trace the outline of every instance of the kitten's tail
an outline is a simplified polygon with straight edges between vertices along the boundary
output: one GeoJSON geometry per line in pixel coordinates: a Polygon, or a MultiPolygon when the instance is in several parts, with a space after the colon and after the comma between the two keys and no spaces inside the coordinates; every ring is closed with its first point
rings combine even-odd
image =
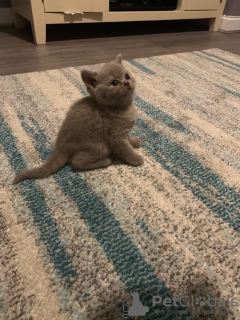
{"type": "Polygon", "coordinates": [[[55,151],[48,161],[39,167],[31,169],[28,169],[21,172],[14,178],[13,184],[16,184],[21,181],[26,179],[41,178],[47,177],[59,170],[62,167],[66,164],[68,160],[66,156],[60,153],[56,152],[55,151]]]}

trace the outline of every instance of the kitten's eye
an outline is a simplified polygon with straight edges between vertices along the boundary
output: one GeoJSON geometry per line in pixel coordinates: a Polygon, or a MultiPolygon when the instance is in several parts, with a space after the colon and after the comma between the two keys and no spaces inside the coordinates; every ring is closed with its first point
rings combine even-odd
{"type": "Polygon", "coordinates": [[[113,80],[112,83],[113,86],[116,86],[120,83],[116,80],[113,80]]]}
{"type": "Polygon", "coordinates": [[[125,76],[126,81],[127,80],[131,79],[130,78],[130,77],[127,73],[125,76]]]}

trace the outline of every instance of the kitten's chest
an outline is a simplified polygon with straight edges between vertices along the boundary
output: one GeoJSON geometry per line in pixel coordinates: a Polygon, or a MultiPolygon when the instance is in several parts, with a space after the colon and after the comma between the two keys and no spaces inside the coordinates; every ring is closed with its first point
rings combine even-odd
{"type": "Polygon", "coordinates": [[[108,140],[112,138],[115,138],[119,136],[123,136],[127,135],[134,125],[136,121],[138,113],[136,108],[135,107],[129,112],[125,114],[111,115],[113,114],[103,116],[103,129],[105,137],[108,140]]]}

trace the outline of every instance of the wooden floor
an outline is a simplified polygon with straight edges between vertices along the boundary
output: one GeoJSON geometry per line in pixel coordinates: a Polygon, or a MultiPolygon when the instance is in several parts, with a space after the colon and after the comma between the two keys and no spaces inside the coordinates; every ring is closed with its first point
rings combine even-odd
{"type": "Polygon", "coordinates": [[[0,27],[0,75],[29,72],[72,66],[77,66],[111,61],[120,51],[123,55],[124,59],[129,59],[182,52],[207,49],[212,48],[220,48],[240,55],[240,33],[235,33],[229,34],[217,32],[209,32],[207,21],[170,21],[148,22],[120,23],[94,24],[60,25],[47,26],[47,45],[37,46],[33,43],[33,37],[30,25],[23,29],[15,29],[15,27],[0,27]]]}

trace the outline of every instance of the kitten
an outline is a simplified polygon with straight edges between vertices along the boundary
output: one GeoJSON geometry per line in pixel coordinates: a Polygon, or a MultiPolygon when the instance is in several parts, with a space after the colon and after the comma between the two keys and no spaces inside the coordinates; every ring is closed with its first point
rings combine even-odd
{"type": "Polygon", "coordinates": [[[117,158],[130,165],[134,166],[143,165],[143,158],[135,152],[134,148],[141,148],[142,142],[140,138],[132,137],[129,133],[135,123],[137,116],[137,110],[133,104],[133,100],[135,88],[135,81],[132,75],[125,68],[122,63],[122,57],[120,53],[113,62],[104,65],[97,73],[85,70],[81,72],[82,79],[90,96],[84,98],[74,104],[70,109],[60,129],[56,142],[55,148],[51,157],[46,163],[39,167],[23,171],[16,176],[13,182],[15,184],[25,179],[42,178],[46,177],[54,173],[69,162],[73,168],[80,170],[90,170],[108,166],[112,163],[112,158],[117,158]]]}

